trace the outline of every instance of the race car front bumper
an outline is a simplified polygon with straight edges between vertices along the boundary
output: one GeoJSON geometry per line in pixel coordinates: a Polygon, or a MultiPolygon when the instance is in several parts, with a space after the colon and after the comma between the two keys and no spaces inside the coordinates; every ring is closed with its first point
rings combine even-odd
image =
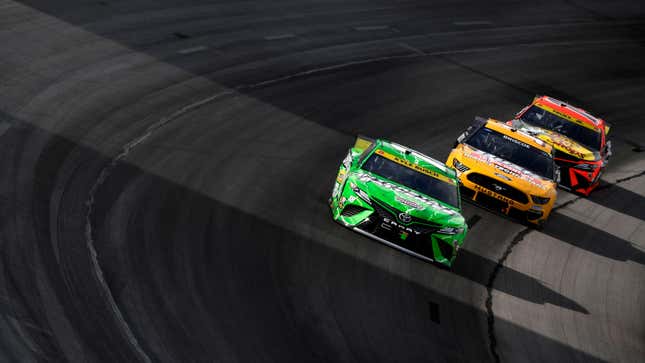
{"type": "Polygon", "coordinates": [[[357,227],[353,227],[353,230],[375,240],[396,249],[413,256],[426,261],[433,262],[435,261],[432,258],[421,254],[392,242],[389,241],[376,235],[357,227]]]}
{"type": "MultiPolygon", "coordinates": [[[[536,225],[541,225],[547,220],[556,198],[551,198],[547,203],[543,204],[534,203],[532,197],[501,181],[496,181],[496,184],[505,186],[509,190],[513,190],[513,193],[507,193],[507,195],[503,195],[483,185],[478,184],[472,181],[467,177],[471,172],[465,172],[460,175],[460,192],[462,199],[476,204],[494,212],[500,213],[522,222],[527,222],[536,225]]],[[[486,176],[490,179],[494,179],[493,178],[486,176]]]]}
{"type": "Polygon", "coordinates": [[[464,238],[462,234],[453,235],[449,234],[437,233],[441,226],[433,227],[426,225],[415,225],[407,226],[399,225],[387,212],[376,207],[372,213],[367,216],[361,213],[355,216],[361,219],[358,223],[354,218],[350,224],[348,219],[341,216],[334,219],[343,225],[377,241],[418,258],[428,261],[437,262],[450,268],[455,259],[460,245],[459,240],[464,238]]]}

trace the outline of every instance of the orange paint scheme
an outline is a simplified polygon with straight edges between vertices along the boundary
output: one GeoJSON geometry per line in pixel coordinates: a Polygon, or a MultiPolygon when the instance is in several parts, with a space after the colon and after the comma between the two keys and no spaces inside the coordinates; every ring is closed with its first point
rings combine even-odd
{"type": "MultiPolygon", "coordinates": [[[[475,148],[465,141],[457,144],[448,157],[446,164],[454,168],[459,179],[462,199],[475,202],[487,208],[516,218],[526,222],[540,226],[547,220],[557,197],[557,183],[553,180],[542,177],[509,161],[475,148]]],[[[508,125],[496,120],[488,119],[482,127],[492,130],[513,140],[523,143],[548,155],[552,155],[552,146],[530,135],[514,129],[508,125]]]]}

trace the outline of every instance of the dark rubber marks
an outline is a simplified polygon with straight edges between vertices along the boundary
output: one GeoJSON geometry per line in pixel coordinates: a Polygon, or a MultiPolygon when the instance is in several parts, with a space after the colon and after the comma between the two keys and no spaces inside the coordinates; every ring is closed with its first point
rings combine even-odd
{"type": "Polygon", "coordinates": [[[432,321],[437,324],[440,324],[440,322],[439,305],[436,303],[431,301],[428,303],[429,307],[429,313],[431,321],[432,321]]]}
{"type": "Polygon", "coordinates": [[[469,229],[472,229],[477,222],[481,219],[481,216],[477,214],[474,215],[468,219],[466,223],[467,223],[469,229]]]}

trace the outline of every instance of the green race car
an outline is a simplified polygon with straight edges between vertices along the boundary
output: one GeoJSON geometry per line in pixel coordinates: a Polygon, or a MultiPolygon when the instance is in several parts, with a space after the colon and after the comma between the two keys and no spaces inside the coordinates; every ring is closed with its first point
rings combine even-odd
{"type": "Polygon", "coordinates": [[[404,252],[425,260],[438,262],[450,267],[463,243],[467,232],[467,226],[462,215],[457,179],[454,170],[444,164],[418,152],[392,142],[359,137],[341,164],[329,202],[334,220],[358,232],[404,252]]]}

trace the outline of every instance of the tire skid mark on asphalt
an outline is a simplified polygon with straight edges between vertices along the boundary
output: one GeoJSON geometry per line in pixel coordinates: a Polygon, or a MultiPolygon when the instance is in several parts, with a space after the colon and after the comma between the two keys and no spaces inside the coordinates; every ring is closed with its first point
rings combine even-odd
{"type": "Polygon", "coordinates": [[[151,362],[150,358],[141,347],[117,305],[109,287],[104,277],[102,270],[98,261],[97,254],[93,237],[93,229],[91,221],[93,214],[93,208],[97,192],[107,179],[114,168],[124,159],[129,155],[131,151],[150,137],[152,133],[183,114],[199,107],[223,96],[236,92],[232,90],[228,90],[211,96],[183,107],[170,115],[149,126],[143,134],[127,143],[119,154],[111,160],[112,161],[101,170],[99,176],[91,188],[86,203],[87,211],[85,217],[85,229],[86,245],[90,251],[94,268],[94,272],[104,291],[107,299],[112,308],[113,312],[117,318],[129,340],[144,362],[151,362]]]}
{"type": "MultiPolygon", "coordinates": [[[[511,254],[514,247],[524,240],[524,239],[530,232],[534,231],[533,227],[526,227],[518,232],[511,241],[502,255],[498,260],[496,265],[490,275],[486,286],[487,294],[485,303],[487,314],[489,346],[490,352],[497,363],[502,362],[497,349],[497,339],[495,333],[495,317],[493,309],[493,297],[492,293],[494,288],[495,280],[504,267],[505,262],[511,254]]],[[[645,170],[635,174],[618,179],[613,183],[602,184],[594,191],[609,189],[616,185],[645,175],[645,170]]],[[[560,205],[553,208],[552,212],[566,207],[584,198],[583,196],[577,196],[560,205]]]]}
{"type": "Polygon", "coordinates": [[[108,303],[112,307],[112,312],[121,326],[122,330],[126,335],[127,339],[139,356],[141,360],[147,363],[152,362],[140,345],[118,307],[104,276],[103,272],[99,264],[96,250],[92,234],[92,226],[91,221],[96,191],[99,186],[103,184],[112,168],[117,165],[118,160],[114,159],[109,166],[102,170],[99,177],[90,190],[90,194],[86,202],[87,210],[85,228],[86,246],[88,247],[92,261],[93,269],[96,278],[105,293],[105,297],[108,303]]]}
{"type": "MultiPolygon", "coordinates": [[[[102,286],[106,295],[107,300],[129,340],[144,362],[151,361],[139,344],[117,305],[104,277],[97,255],[92,233],[92,219],[95,196],[100,187],[104,184],[114,168],[122,161],[138,146],[146,141],[154,133],[176,119],[185,114],[221,98],[236,94],[242,91],[251,90],[299,78],[355,66],[401,59],[408,59],[432,56],[441,56],[442,52],[436,54],[415,52],[411,54],[376,57],[306,70],[276,78],[251,84],[242,84],[214,94],[183,107],[146,128],[145,132],[123,146],[121,152],[114,157],[109,164],[100,171],[99,176],[91,188],[86,203],[87,211],[85,217],[85,232],[86,244],[90,252],[95,275],[102,286]]],[[[531,229],[520,231],[498,263],[490,277],[487,287],[489,292],[486,304],[489,315],[489,337],[494,343],[494,317],[492,313],[492,286],[497,275],[503,266],[503,263],[510,253],[513,246],[520,242],[531,229]],[[515,241],[520,236],[519,240],[515,241]]],[[[482,51],[493,50],[498,48],[476,48],[472,51],[482,51]]],[[[499,362],[498,357],[493,344],[491,344],[491,351],[499,362]]],[[[464,49],[457,52],[465,53],[470,50],[464,49]]],[[[628,180],[624,178],[617,182],[628,180]]]]}
{"type": "Polygon", "coordinates": [[[417,54],[407,55],[387,56],[350,62],[324,67],[316,68],[257,83],[241,85],[219,92],[183,107],[146,128],[145,132],[123,146],[121,152],[114,157],[100,172],[98,177],[92,186],[85,204],[87,208],[85,218],[85,233],[86,245],[90,252],[95,275],[104,291],[106,298],[129,341],[139,354],[142,361],[151,362],[150,358],[141,347],[120,310],[106,281],[98,259],[93,236],[92,218],[94,211],[95,196],[100,188],[105,182],[116,167],[122,161],[138,146],[144,143],[154,133],[169,123],[183,115],[221,98],[236,94],[241,91],[254,89],[293,79],[354,66],[397,59],[415,58],[420,56],[417,54]]]}
{"type": "Polygon", "coordinates": [[[485,20],[475,20],[473,21],[457,21],[453,22],[453,25],[458,26],[468,26],[487,25],[491,25],[494,23],[493,22],[485,20]]]}
{"type": "Polygon", "coordinates": [[[400,42],[399,41],[398,45],[405,49],[409,50],[421,56],[426,56],[427,54],[422,50],[412,46],[406,43],[400,42]]]}
{"type": "Polygon", "coordinates": [[[186,48],[178,51],[177,53],[182,55],[186,55],[195,53],[205,51],[209,49],[207,46],[201,45],[199,46],[192,47],[190,48],[186,48]]]}
{"type": "MultiPolygon", "coordinates": [[[[145,362],[150,360],[140,346],[122,315],[108,287],[99,264],[92,234],[93,231],[91,221],[93,213],[93,207],[97,191],[102,186],[118,163],[127,157],[134,148],[143,143],[155,132],[180,116],[222,97],[235,94],[240,91],[263,87],[293,79],[354,66],[400,59],[415,58],[427,56],[437,56],[446,52],[435,54],[412,50],[414,54],[386,56],[343,63],[324,67],[316,68],[256,83],[237,86],[215,94],[191,104],[184,106],[170,115],[149,126],[143,134],[127,143],[119,154],[107,165],[101,171],[98,178],[91,188],[86,204],[87,208],[85,232],[86,243],[92,257],[95,275],[105,291],[107,299],[130,342],[145,362]]],[[[484,49],[474,49],[471,51],[490,51],[498,48],[486,48],[484,49]]],[[[463,53],[471,50],[465,49],[447,53],[463,53]]]]}
{"type": "Polygon", "coordinates": [[[283,40],[288,39],[292,39],[296,37],[296,35],[292,33],[283,33],[285,34],[269,35],[264,37],[264,40],[268,41],[283,40]]]}
{"type": "Polygon", "coordinates": [[[390,30],[392,30],[389,25],[374,25],[372,26],[357,26],[353,28],[356,31],[368,32],[369,31],[390,30]]]}

